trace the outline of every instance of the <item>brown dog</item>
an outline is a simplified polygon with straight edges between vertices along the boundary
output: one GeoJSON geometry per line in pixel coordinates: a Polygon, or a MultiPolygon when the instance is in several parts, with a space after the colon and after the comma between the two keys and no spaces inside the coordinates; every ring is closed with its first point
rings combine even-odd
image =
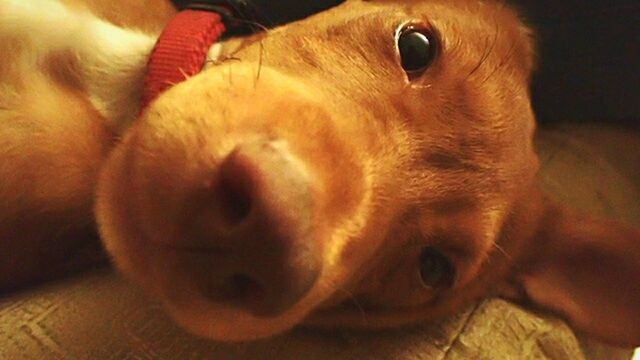
{"type": "MultiPolygon", "coordinates": [[[[224,42],[220,56],[203,72],[166,92],[136,121],[142,76],[156,36],[130,29],[136,17],[122,18],[97,3],[69,1],[66,6],[55,0],[11,1],[0,4],[0,179],[0,247],[3,251],[0,278],[5,286],[36,276],[49,252],[92,223],[93,206],[102,239],[119,270],[161,299],[175,319],[193,332],[219,340],[249,340],[278,334],[304,321],[325,326],[392,326],[447,315],[476,299],[499,291],[561,315],[576,328],[617,345],[640,344],[640,232],[619,224],[574,213],[546,198],[536,184],[537,161],[532,142],[535,127],[528,90],[534,60],[531,33],[502,2],[469,0],[443,1],[350,0],[335,9],[254,37],[224,42]],[[94,13],[113,20],[119,27],[98,19],[94,13]],[[413,53],[404,46],[413,41],[413,53]]],[[[172,12],[162,7],[136,28],[153,32],[172,12]]]]}

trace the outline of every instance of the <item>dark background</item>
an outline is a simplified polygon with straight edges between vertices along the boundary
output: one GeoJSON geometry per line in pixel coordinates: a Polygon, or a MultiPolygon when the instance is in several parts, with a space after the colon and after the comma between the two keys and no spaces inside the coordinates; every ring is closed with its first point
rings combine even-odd
{"type": "MultiPolygon", "coordinates": [[[[535,29],[538,35],[539,66],[534,78],[533,89],[533,100],[538,119],[542,122],[565,121],[604,121],[630,125],[640,129],[640,0],[515,0],[510,2],[520,9],[527,23],[535,29]]],[[[274,25],[289,22],[338,4],[342,0],[250,0],[267,25],[274,25]]],[[[175,3],[183,3],[187,0],[176,0],[175,3]]],[[[248,0],[234,0],[245,4],[248,0]]]]}
{"type": "Polygon", "coordinates": [[[619,122],[640,128],[640,0],[628,0],[597,1],[589,0],[519,0],[513,2],[518,4],[528,21],[538,33],[539,65],[533,84],[533,99],[538,118],[542,121],[580,121],[591,120],[619,122]]]}

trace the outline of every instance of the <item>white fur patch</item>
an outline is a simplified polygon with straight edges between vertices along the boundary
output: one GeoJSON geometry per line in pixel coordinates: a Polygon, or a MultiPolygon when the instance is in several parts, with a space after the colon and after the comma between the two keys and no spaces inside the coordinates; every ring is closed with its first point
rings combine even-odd
{"type": "Polygon", "coordinates": [[[223,49],[222,43],[218,42],[212,45],[207,54],[207,62],[204,67],[205,69],[209,66],[207,65],[217,62],[220,57],[222,53],[222,49],[223,49]]]}

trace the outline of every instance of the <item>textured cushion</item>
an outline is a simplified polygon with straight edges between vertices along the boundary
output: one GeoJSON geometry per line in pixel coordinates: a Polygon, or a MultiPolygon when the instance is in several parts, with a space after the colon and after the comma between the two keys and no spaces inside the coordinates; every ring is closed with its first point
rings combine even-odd
{"type": "Polygon", "coordinates": [[[174,325],[156,304],[145,297],[139,290],[108,270],[104,270],[13,296],[0,302],[0,359],[50,359],[55,358],[80,359],[308,359],[520,359],[526,357],[534,359],[583,359],[580,343],[561,321],[536,316],[501,300],[488,300],[474,306],[458,316],[437,323],[399,330],[376,332],[323,331],[308,329],[298,329],[291,334],[274,339],[245,345],[216,343],[192,337],[174,325]]]}
{"type": "MultiPolygon", "coordinates": [[[[562,321],[530,312],[499,299],[488,299],[472,306],[461,314],[446,320],[407,328],[372,332],[334,331],[299,329],[275,339],[247,344],[222,344],[196,338],[184,332],[172,323],[157,304],[110,270],[106,269],[0,298],[0,359],[311,359],[591,359],[630,359],[631,351],[613,349],[577,337],[562,321]]],[[[594,126],[580,128],[562,127],[543,132],[538,141],[542,163],[542,177],[546,190],[556,194],[562,200],[589,211],[612,215],[640,227],[640,214],[640,139],[627,132],[594,126]]]]}

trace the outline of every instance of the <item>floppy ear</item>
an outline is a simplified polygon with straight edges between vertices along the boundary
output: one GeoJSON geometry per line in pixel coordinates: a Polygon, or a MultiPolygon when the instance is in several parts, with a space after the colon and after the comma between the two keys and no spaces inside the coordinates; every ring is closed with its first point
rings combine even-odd
{"type": "Polygon", "coordinates": [[[536,236],[530,240],[527,253],[511,278],[511,283],[519,288],[524,300],[536,306],[556,313],[565,318],[575,329],[612,344],[624,346],[640,346],[640,232],[613,221],[592,218],[574,213],[556,204],[546,201],[536,236]]]}

